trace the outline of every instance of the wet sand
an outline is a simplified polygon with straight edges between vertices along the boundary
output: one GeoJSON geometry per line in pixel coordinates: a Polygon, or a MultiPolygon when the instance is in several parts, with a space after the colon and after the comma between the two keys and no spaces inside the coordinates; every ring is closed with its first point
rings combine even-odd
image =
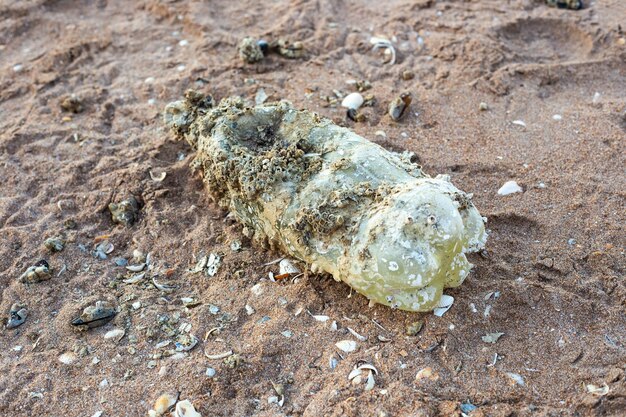
{"type": "Polygon", "coordinates": [[[171,392],[191,401],[203,416],[421,416],[456,415],[475,406],[471,416],[547,415],[616,416],[626,408],[625,254],[626,194],[626,94],[626,5],[620,0],[595,1],[580,11],[554,9],[533,0],[454,2],[424,0],[378,2],[286,1],[263,3],[244,0],[203,2],[29,1],[0,3],[0,313],[7,318],[12,303],[24,303],[29,315],[21,327],[1,330],[0,344],[0,415],[22,416],[144,416],[161,393],[171,392]],[[287,99],[297,107],[315,111],[390,149],[413,151],[428,174],[449,174],[457,187],[471,193],[490,230],[486,253],[470,259],[476,266],[462,287],[446,291],[457,299],[443,318],[368,306],[368,301],[344,284],[310,273],[293,280],[270,281],[279,266],[266,264],[283,256],[250,243],[239,225],[214,203],[190,165],[194,151],[164,128],[160,112],[190,87],[219,98],[237,94],[252,102],[261,87],[272,100],[287,99]],[[291,60],[272,54],[258,64],[244,64],[235,47],[244,36],[304,42],[307,57],[291,60]],[[323,97],[356,91],[350,80],[369,80],[377,104],[362,109],[368,120],[357,124],[323,97]],[[113,322],[82,333],[69,324],[88,304],[105,299],[121,308],[113,322]],[[130,228],[112,222],[107,206],[131,195],[141,203],[138,221],[130,228]],[[134,274],[114,262],[132,261],[135,250],[150,254],[152,270],[136,284],[122,282],[134,274]],[[54,273],[50,280],[25,286],[17,278],[39,259],[47,259],[54,273]],[[388,102],[406,90],[414,96],[410,112],[398,123],[386,116],[388,102]],[[348,381],[348,373],[363,360],[378,369],[373,390],[348,381]],[[172,356],[162,355],[175,346],[156,347],[182,334],[194,334],[200,341],[192,350],[172,356]],[[188,272],[202,255],[217,254],[223,259],[215,276],[188,272]],[[397,61],[392,65],[368,42],[373,35],[388,37],[396,47],[397,61]],[[61,235],[67,241],[63,250],[54,254],[43,246],[44,239],[61,235]],[[512,179],[525,191],[505,196],[497,195],[498,188],[512,179]],[[74,94],[83,107],[78,113],[61,109],[61,102],[74,94]],[[106,240],[114,247],[104,260],[93,256],[94,248],[106,240]],[[346,355],[335,347],[339,340],[356,340],[358,349],[346,355]],[[284,405],[267,402],[276,392],[271,382],[284,385],[284,405]],[[176,286],[171,292],[158,291],[147,276],[156,273],[158,282],[176,286]],[[406,336],[407,325],[424,319],[424,327],[416,336],[406,336]],[[232,349],[239,361],[207,358],[232,349]],[[505,333],[496,343],[486,343],[481,337],[493,332],[505,333]],[[192,297],[201,304],[185,308],[182,297],[192,297]],[[114,328],[125,331],[122,337],[104,338],[114,328]],[[416,375],[428,367],[433,375],[416,380],[416,375]],[[330,317],[326,322],[317,321],[308,313],[330,317]],[[230,249],[234,241],[242,242],[241,251],[230,249]],[[367,338],[359,341],[348,328],[367,338]],[[404,81],[405,70],[415,77],[404,81]]]}

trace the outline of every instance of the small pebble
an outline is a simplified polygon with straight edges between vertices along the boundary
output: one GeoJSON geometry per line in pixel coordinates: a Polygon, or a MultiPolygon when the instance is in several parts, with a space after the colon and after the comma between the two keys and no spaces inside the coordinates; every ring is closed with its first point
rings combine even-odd
{"type": "Polygon", "coordinates": [[[177,71],[180,72],[184,71],[186,68],[187,67],[183,64],[179,65],[176,68],[177,71]]]}
{"type": "Polygon", "coordinates": [[[487,111],[489,108],[488,104],[485,102],[480,102],[479,106],[479,110],[482,111],[487,111]]]}
{"type": "Polygon", "coordinates": [[[558,121],[562,120],[562,116],[558,114],[556,114],[552,116],[553,120],[558,121]]]}
{"type": "Polygon", "coordinates": [[[155,80],[155,78],[153,77],[147,77],[144,81],[144,83],[149,84],[153,83],[155,80]]]}
{"type": "Polygon", "coordinates": [[[182,46],[183,47],[188,45],[189,43],[189,41],[184,39],[179,41],[179,46],[182,46]]]}
{"type": "Polygon", "coordinates": [[[17,73],[22,71],[23,69],[23,65],[21,64],[18,64],[14,65],[12,69],[13,69],[13,71],[17,73]]]}
{"type": "Polygon", "coordinates": [[[216,375],[216,370],[213,368],[209,367],[206,369],[206,373],[205,373],[207,377],[212,378],[216,375]]]}
{"type": "Polygon", "coordinates": [[[568,241],[568,245],[572,246],[576,244],[576,240],[574,238],[570,238],[568,241]]]}

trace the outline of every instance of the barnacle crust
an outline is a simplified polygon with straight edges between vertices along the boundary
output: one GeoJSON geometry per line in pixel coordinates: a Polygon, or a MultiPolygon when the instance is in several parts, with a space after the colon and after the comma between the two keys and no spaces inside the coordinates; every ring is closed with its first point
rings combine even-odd
{"type": "Polygon", "coordinates": [[[197,100],[183,100],[172,103],[165,110],[165,121],[179,137],[186,139],[196,151],[194,166],[200,169],[211,194],[222,207],[232,211],[245,226],[254,232],[255,238],[332,275],[336,280],[343,281],[374,302],[409,311],[428,311],[436,307],[444,289],[460,285],[472,268],[465,253],[482,250],[486,239],[484,221],[467,194],[454,187],[447,176],[429,177],[404,154],[392,153],[345,128],[340,127],[312,112],[296,109],[288,102],[271,103],[248,108],[240,98],[227,98],[214,107],[197,100]]]}

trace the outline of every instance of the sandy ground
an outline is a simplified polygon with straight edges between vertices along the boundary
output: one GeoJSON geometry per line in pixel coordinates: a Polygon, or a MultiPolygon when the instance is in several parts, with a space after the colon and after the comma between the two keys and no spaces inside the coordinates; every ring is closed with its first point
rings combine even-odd
{"type": "Polygon", "coordinates": [[[590,1],[582,11],[558,10],[530,0],[438,1],[214,1],[206,2],[46,1],[0,1],[0,311],[5,318],[14,302],[26,304],[29,314],[24,325],[0,332],[0,416],[144,416],[161,393],[179,393],[205,416],[415,416],[460,415],[461,405],[473,416],[617,416],[626,409],[625,165],[626,110],[626,4],[621,0],[590,1]],[[281,256],[252,245],[233,221],[211,201],[199,177],[191,172],[192,150],[164,129],[160,113],[167,102],[180,98],[188,87],[221,97],[238,94],[252,101],[260,87],[273,99],[286,99],[345,125],[390,149],[415,151],[428,174],[449,174],[458,187],[472,194],[491,231],[485,256],[473,256],[474,270],[463,286],[450,292],[457,301],[443,317],[367,307],[367,300],[342,284],[314,275],[274,283],[267,278],[278,267],[262,265],[281,256]],[[258,64],[242,64],[235,45],[246,35],[304,41],[307,58],[290,61],[274,54],[258,64]],[[365,110],[368,122],[350,122],[341,108],[327,106],[320,97],[354,91],[349,79],[369,79],[378,104],[365,110]],[[123,282],[131,273],[114,263],[117,258],[131,259],[135,250],[150,254],[159,280],[177,287],[170,293],[159,292],[147,278],[133,285],[123,282]],[[68,323],[94,300],[109,300],[121,310],[107,326],[80,333],[68,323]],[[106,205],[133,193],[142,203],[138,223],[128,228],[113,223],[106,205]],[[175,339],[181,325],[201,340],[189,353],[160,357],[174,345],[158,348],[157,343],[175,339]],[[412,113],[396,124],[385,115],[387,103],[404,90],[413,93],[412,113]],[[17,278],[39,259],[47,259],[55,274],[47,281],[25,286],[17,278]],[[372,390],[348,382],[348,373],[361,361],[373,364],[379,372],[372,390]],[[187,272],[202,254],[219,253],[223,261],[215,277],[187,272]],[[392,66],[368,42],[374,33],[393,39],[399,56],[392,66]],[[73,93],[84,104],[80,114],[62,111],[60,102],[73,93]],[[66,238],[65,250],[51,254],[43,245],[44,239],[60,235],[66,238]],[[517,180],[525,192],[502,197],[495,193],[507,180],[517,180]],[[93,256],[94,245],[106,239],[115,247],[105,260],[93,256]],[[359,343],[356,353],[342,354],[334,345],[345,338],[359,343]],[[271,382],[284,385],[284,405],[267,402],[276,393],[271,382]],[[406,336],[406,326],[421,319],[426,323],[418,336],[406,336]],[[232,350],[240,360],[211,360],[205,356],[232,350]],[[496,344],[484,343],[482,335],[504,332],[496,344]],[[202,304],[187,309],[180,297],[194,297],[202,304]],[[416,380],[416,373],[428,367],[433,376],[416,380]],[[331,317],[328,322],[316,322],[307,312],[331,317]],[[104,338],[113,329],[123,329],[124,337],[104,338]],[[152,179],[149,172],[168,174],[161,183],[152,179]],[[359,342],[346,328],[350,327],[368,339],[359,342]],[[235,253],[229,246],[241,240],[243,249],[235,253]],[[412,80],[401,79],[407,69],[416,74],[412,80]]]}

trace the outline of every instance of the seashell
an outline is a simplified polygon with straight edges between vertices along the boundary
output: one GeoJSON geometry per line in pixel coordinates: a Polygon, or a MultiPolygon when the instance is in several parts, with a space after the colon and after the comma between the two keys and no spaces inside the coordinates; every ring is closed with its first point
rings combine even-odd
{"type": "Polygon", "coordinates": [[[150,176],[153,181],[158,182],[162,182],[166,177],[167,173],[164,171],[161,172],[157,174],[150,170],[149,173],[150,176]]]}
{"type": "Polygon", "coordinates": [[[146,264],[144,263],[137,265],[130,265],[126,266],[126,269],[132,272],[139,272],[143,270],[145,268],[146,264]]]}
{"type": "Polygon", "coordinates": [[[108,208],[111,213],[112,221],[116,223],[122,224],[128,227],[132,225],[137,219],[139,210],[139,204],[134,196],[130,196],[129,198],[118,203],[110,203],[108,208]]]}
{"type": "Polygon", "coordinates": [[[364,100],[363,96],[359,93],[355,92],[349,94],[342,100],[341,105],[343,107],[356,110],[363,104],[364,100]]]}
{"type": "Polygon", "coordinates": [[[287,259],[282,259],[279,264],[279,272],[281,275],[286,274],[297,274],[301,272],[294,264],[293,262],[287,259]]]}
{"type": "Polygon", "coordinates": [[[270,45],[270,49],[272,49],[282,56],[291,59],[303,58],[305,51],[303,42],[297,41],[292,43],[288,41],[283,39],[279,39],[278,41],[274,42],[270,45]]]}
{"type": "Polygon", "coordinates": [[[221,264],[221,258],[217,254],[211,253],[209,256],[206,266],[206,272],[208,276],[212,277],[216,275],[218,271],[218,269],[221,264]]]}
{"type": "Polygon", "coordinates": [[[59,252],[63,250],[65,242],[64,241],[61,237],[51,237],[53,238],[49,238],[44,241],[44,246],[52,252],[59,252]]]}
{"type": "Polygon", "coordinates": [[[355,351],[357,347],[357,343],[355,341],[349,340],[343,340],[336,343],[335,346],[344,352],[349,353],[355,351]]]}
{"type": "Polygon", "coordinates": [[[28,311],[19,304],[15,303],[11,307],[9,314],[9,319],[8,319],[6,327],[9,329],[17,327],[24,323],[28,315],[28,311]]]}
{"type": "Polygon", "coordinates": [[[213,360],[217,360],[226,358],[233,355],[233,351],[231,350],[228,351],[216,354],[207,354],[205,350],[205,355],[208,359],[213,360]]]}
{"type": "Polygon", "coordinates": [[[161,291],[165,292],[169,292],[173,291],[176,287],[171,285],[165,284],[161,284],[156,281],[156,277],[155,275],[152,279],[153,285],[158,289],[161,291]]]}
{"type": "Polygon", "coordinates": [[[175,344],[176,348],[174,349],[178,352],[183,352],[188,351],[194,348],[198,344],[198,339],[193,335],[181,335],[178,340],[175,344]]]}
{"type": "Polygon", "coordinates": [[[124,283],[130,284],[134,284],[141,281],[145,276],[145,272],[143,273],[142,273],[134,275],[130,278],[123,280],[124,283]]]}
{"type": "Polygon", "coordinates": [[[40,260],[34,265],[30,267],[21,275],[19,279],[21,282],[30,284],[48,280],[52,277],[52,273],[49,265],[46,260],[40,260]]]}
{"type": "Polygon", "coordinates": [[[412,99],[411,94],[405,92],[398,97],[391,101],[389,105],[388,112],[392,119],[396,121],[400,119],[405,113],[411,103],[412,99]]]}
{"type": "Polygon", "coordinates": [[[175,412],[175,417],[202,417],[201,414],[196,411],[192,403],[188,400],[177,402],[175,412]]]}
{"type": "Polygon", "coordinates": [[[366,341],[367,339],[367,337],[361,335],[352,329],[348,327],[347,330],[356,338],[360,341],[366,341]]]}
{"type": "Polygon", "coordinates": [[[170,410],[176,403],[178,399],[178,395],[175,396],[167,393],[160,396],[155,402],[153,409],[155,416],[161,416],[170,410]]]}
{"type": "Polygon", "coordinates": [[[454,302],[454,297],[445,294],[441,296],[441,297],[438,304],[433,310],[434,315],[440,317],[444,314],[450,309],[454,302]]]}
{"type": "Polygon", "coordinates": [[[58,357],[58,360],[62,363],[66,365],[70,365],[71,364],[76,360],[76,355],[71,352],[67,352],[62,354],[58,357]]]}
{"type": "Polygon", "coordinates": [[[95,305],[86,307],[80,316],[72,321],[71,324],[78,327],[79,329],[84,330],[102,326],[113,319],[117,313],[116,309],[107,302],[103,301],[97,301],[95,305]]]}
{"type": "Polygon", "coordinates": [[[517,184],[517,182],[513,181],[506,181],[508,182],[504,183],[497,193],[499,195],[504,196],[515,193],[522,192],[524,192],[523,191],[522,187],[517,184]]]}
{"type": "Polygon", "coordinates": [[[329,316],[323,315],[312,315],[312,316],[316,321],[325,322],[328,320],[329,320],[329,316]]]}
{"type": "Polygon", "coordinates": [[[107,339],[117,338],[119,342],[125,335],[125,331],[122,329],[113,329],[104,334],[104,338],[107,339]]]}
{"type": "Polygon", "coordinates": [[[206,256],[202,256],[198,261],[195,266],[194,268],[188,270],[188,272],[193,273],[197,273],[202,271],[206,266],[208,261],[208,257],[206,256]]]}

